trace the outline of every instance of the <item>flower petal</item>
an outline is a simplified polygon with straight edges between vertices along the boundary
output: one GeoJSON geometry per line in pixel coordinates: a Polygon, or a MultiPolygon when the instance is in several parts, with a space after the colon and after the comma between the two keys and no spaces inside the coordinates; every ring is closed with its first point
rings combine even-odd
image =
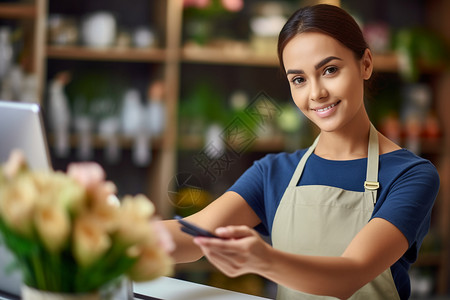
{"type": "Polygon", "coordinates": [[[42,241],[47,249],[51,252],[56,253],[60,251],[67,241],[68,237],[70,233],[70,221],[69,217],[67,213],[63,208],[58,205],[44,205],[37,208],[35,216],[35,223],[37,231],[42,241]]]}
{"type": "Polygon", "coordinates": [[[128,275],[130,279],[136,282],[148,281],[156,278],[162,276],[168,276],[172,274],[173,270],[173,259],[168,255],[161,249],[152,245],[151,245],[141,247],[140,255],[137,261],[129,271],[128,275]]]}
{"type": "Polygon", "coordinates": [[[94,262],[103,254],[108,250],[111,245],[111,241],[105,230],[95,221],[88,217],[81,217],[76,220],[75,225],[73,239],[73,250],[76,260],[83,266],[88,266],[94,262]]]}

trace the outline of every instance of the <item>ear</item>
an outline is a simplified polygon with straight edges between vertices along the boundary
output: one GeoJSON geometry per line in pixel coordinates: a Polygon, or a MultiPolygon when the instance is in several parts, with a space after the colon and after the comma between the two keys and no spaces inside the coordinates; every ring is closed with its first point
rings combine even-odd
{"type": "Polygon", "coordinates": [[[363,79],[366,80],[370,79],[371,76],[373,71],[373,60],[371,51],[367,48],[364,53],[362,58],[361,59],[361,68],[363,79]]]}

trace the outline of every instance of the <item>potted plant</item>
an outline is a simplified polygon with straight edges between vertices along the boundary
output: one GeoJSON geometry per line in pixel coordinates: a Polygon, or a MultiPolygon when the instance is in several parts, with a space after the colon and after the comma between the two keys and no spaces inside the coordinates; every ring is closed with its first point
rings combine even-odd
{"type": "Polygon", "coordinates": [[[4,242],[16,259],[16,266],[21,270],[23,279],[22,299],[40,299],[43,292],[46,297],[56,294],[58,299],[71,298],[80,296],[84,299],[107,299],[115,293],[115,286],[125,279],[132,281],[146,281],[170,273],[172,269],[172,261],[166,250],[170,249],[170,243],[162,244],[161,233],[155,222],[151,222],[155,209],[149,199],[142,195],[124,197],[120,202],[114,195],[116,188],[112,182],[106,181],[103,169],[97,163],[76,163],[69,165],[67,173],[56,171],[37,171],[29,169],[21,152],[14,150],[9,160],[0,168],[0,231],[4,242]]]}

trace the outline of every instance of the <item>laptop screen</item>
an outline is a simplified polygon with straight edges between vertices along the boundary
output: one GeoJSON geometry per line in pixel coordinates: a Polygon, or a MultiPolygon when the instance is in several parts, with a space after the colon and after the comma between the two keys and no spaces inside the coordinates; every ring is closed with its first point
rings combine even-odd
{"type": "MultiPolygon", "coordinates": [[[[34,169],[47,169],[51,168],[51,164],[45,132],[42,117],[42,113],[38,104],[25,103],[6,101],[0,101],[0,163],[3,164],[8,158],[12,150],[18,148],[23,151],[30,167],[34,169]]],[[[7,268],[13,261],[13,257],[0,241],[0,294],[20,297],[21,276],[19,272],[7,272],[7,268]]]]}
{"type": "Polygon", "coordinates": [[[2,101],[0,101],[0,162],[2,163],[7,160],[10,154],[11,150],[18,148],[23,151],[31,168],[36,169],[47,169],[51,167],[48,149],[40,107],[38,104],[2,101]]]}

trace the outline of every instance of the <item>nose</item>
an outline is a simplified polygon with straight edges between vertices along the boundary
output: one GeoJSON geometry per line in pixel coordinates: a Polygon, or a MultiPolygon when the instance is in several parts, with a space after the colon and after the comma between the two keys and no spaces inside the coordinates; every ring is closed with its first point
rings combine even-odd
{"type": "Polygon", "coordinates": [[[319,82],[321,81],[310,81],[310,100],[315,101],[321,101],[327,98],[328,94],[327,89],[319,82]]]}

